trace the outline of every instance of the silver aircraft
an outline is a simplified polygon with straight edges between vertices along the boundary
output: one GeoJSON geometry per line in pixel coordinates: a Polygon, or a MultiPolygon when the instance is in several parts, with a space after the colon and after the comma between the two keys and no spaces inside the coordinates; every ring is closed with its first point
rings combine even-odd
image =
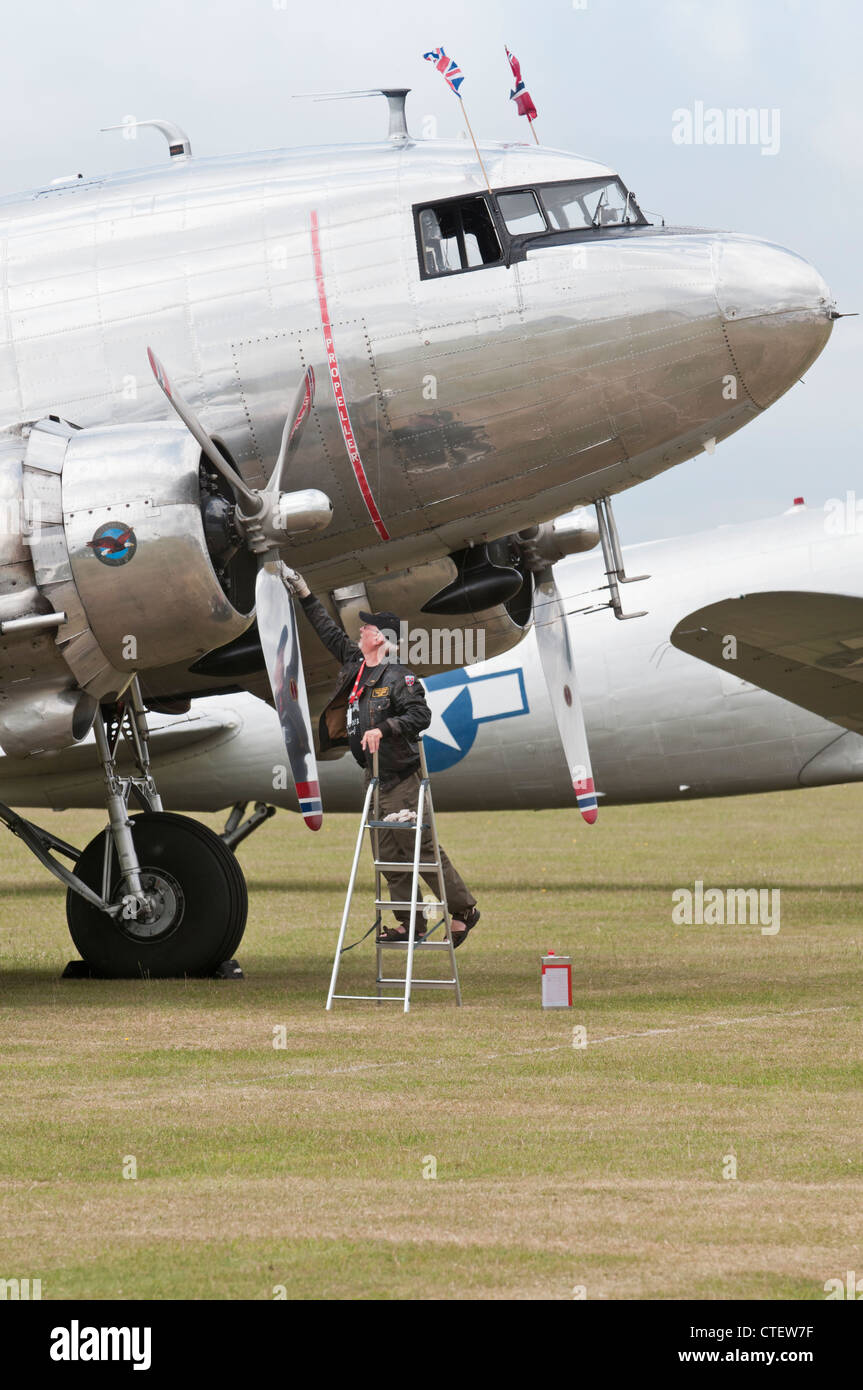
{"type": "MultiPolygon", "coordinates": [[[[845,525],[845,517],[797,503],[782,516],[627,548],[627,563],[651,571],[643,586],[649,611],[638,623],[615,624],[608,615],[585,613],[606,576],[596,553],[565,559],[555,567],[572,645],[577,653],[585,720],[601,805],[763,792],[863,780],[863,526],[845,525]],[[709,651],[711,630],[720,638],[709,651]]],[[[532,630],[516,649],[475,665],[430,676],[424,680],[433,718],[424,740],[438,808],[452,810],[574,808],[573,788],[561,759],[559,731],[532,630]]],[[[284,750],[276,711],[246,693],[197,700],[187,715],[154,717],[151,736],[163,795],[173,809],[217,812],[236,801],[225,835],[235,844],[278,807],[296,810],[295,799],[278,785],[284,750]],[[258,803],[252,815],[242,821],[246,802],[258,803]]],[[[60,752],[49,768],[34,760],[0,759],[0,796],[25,806],[100,806],[100,788],[91,749],[80,746],[60,752]]],[[[329,811],[359,811],[363,791],[357,768],[349,755],[320,767],[324,804],[329,811]]]]}
{"type": "Polygon", "coordinates": [[[0,202],[0,499],[0,748],[42,771],[79,752],[102,776],[109,827],[81,852],[2,805],[0,816],[65,886],[72,939],[97,974],[205,973],[234,952],[244,927],[248,899],[240,868],[221,840],[196,822],[165,812],[150,769],[148,715],[183,710],[194,696],[246,691],[275,702],[295,800],[311,829],[321,825],[321,796],[310,717],[331,672],[316,651],[306,678],[282,561],[299,567],[346,625],[361,606],[398,610],[412,627],[444,615],[450,628],[483,628],[492,655],[510,651],[533,619],[570,781],[588,819],[597,806],[572,653],[551,566],[585,539],[550,519],[595,502],[610,604],[621,619],[624,572],[610,496],[708,449],[756,417],[795,383],[824,347],[838,312],[820,275],[791,251],[737,234],[656,225],[613,169],[568,153],[507,143],[481,147],[487,179],[464,143],[411,140],[404,119],[404,90],[389,89],[390,135],[380,143],[196,160],[182,130],[154,121],[170,142],[166,164],[126,174],[75,178],[0,202]]]}

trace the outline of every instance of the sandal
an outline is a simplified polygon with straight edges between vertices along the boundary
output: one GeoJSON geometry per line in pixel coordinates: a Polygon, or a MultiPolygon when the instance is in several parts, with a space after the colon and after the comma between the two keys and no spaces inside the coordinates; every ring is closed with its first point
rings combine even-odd
{"type": "MultiPolygon", "coordinates": [[[[403,931],[399,931],[394,927],[388,926],[382,928],[378,941],[407,943],[409,936],[409,932],[407,928],[403,931]]],[[[417,922],[415,930],[415,943],[423,939],[426,933],[427,928],[424,922],[422,926],[417,922]]]]}
{"type": "Polygon", "coordinates": [[[471,930],[477,925],[481,915],[480,911],[474,906],[464,913],[463,917],[454,919],[463,923],[465,930],[457,932],[452,930],[452,937],[453,949],[457,949],[463,944],[471,930]]]}

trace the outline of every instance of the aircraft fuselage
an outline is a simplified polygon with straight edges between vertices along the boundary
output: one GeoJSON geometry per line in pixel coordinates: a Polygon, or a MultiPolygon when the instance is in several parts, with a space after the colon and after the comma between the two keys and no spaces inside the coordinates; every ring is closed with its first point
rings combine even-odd
{"type": "MultiPolygon", "coordinates": [[[[165,419],[167,407],[146,367],[148,343],[172,366],[178,384],[254,484],[263,483],[276,453],[287,403],[307,364],[319,375],[315,418],[292,465],[291,486],[323,488],[336,508],[328,531],[296,546],[296,560],[324,588],[447,553],[475,539],[499,536],[651,476],[739,429],[793,384],[825,344],[832,324],[829,291],[812,267],[788,251],[738,235],[641,225],[602,225],[513,242],[470,150],[461,143],[386,144],[181,161],[163,167],[60,184],[0,204],[0,428],[54,414],[81,426],[165,419]],[[443,275],[427,275],[417,209],[464,198],[484,199],[502,245],[499,260],[443,275]]],[[[561,152],[502,144],[482,149],[492,189],[525,189],[611,175],[604,167],[561,152]]]]}

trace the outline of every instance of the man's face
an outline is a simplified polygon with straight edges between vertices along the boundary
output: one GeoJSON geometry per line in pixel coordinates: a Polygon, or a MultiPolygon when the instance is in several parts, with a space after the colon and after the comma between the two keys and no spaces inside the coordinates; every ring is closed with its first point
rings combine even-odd
{"type": "Polygon", "coordinates": [[[382,659],[388,645],[387,639],[377,626],[369,624],[364,624],[360,627],[359,636],[359,647],[364,657],[369,664],[379,664],[382,659]]]}

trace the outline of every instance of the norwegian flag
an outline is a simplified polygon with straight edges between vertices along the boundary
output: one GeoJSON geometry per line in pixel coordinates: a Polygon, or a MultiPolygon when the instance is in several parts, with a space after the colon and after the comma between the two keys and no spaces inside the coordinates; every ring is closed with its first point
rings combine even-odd
{"type": "Polygon", "coordinates": [[[516,102],[517,111],[520,116],[526,116],[531,122],[537,118],[537,110],[521,76],[521,67],[518,59],[506,47],[506,52],[516,85],[514,90],[510,94],[510,99],[516,102]]]}
{"type": "Polygon", "coordinates": [[[433,62],[436,68],[444,77],[453,92],[461,99],[459,88],[465,78],[455,61],[448,57],[442,47],[423,54],[424,59],[433,62]]]}

